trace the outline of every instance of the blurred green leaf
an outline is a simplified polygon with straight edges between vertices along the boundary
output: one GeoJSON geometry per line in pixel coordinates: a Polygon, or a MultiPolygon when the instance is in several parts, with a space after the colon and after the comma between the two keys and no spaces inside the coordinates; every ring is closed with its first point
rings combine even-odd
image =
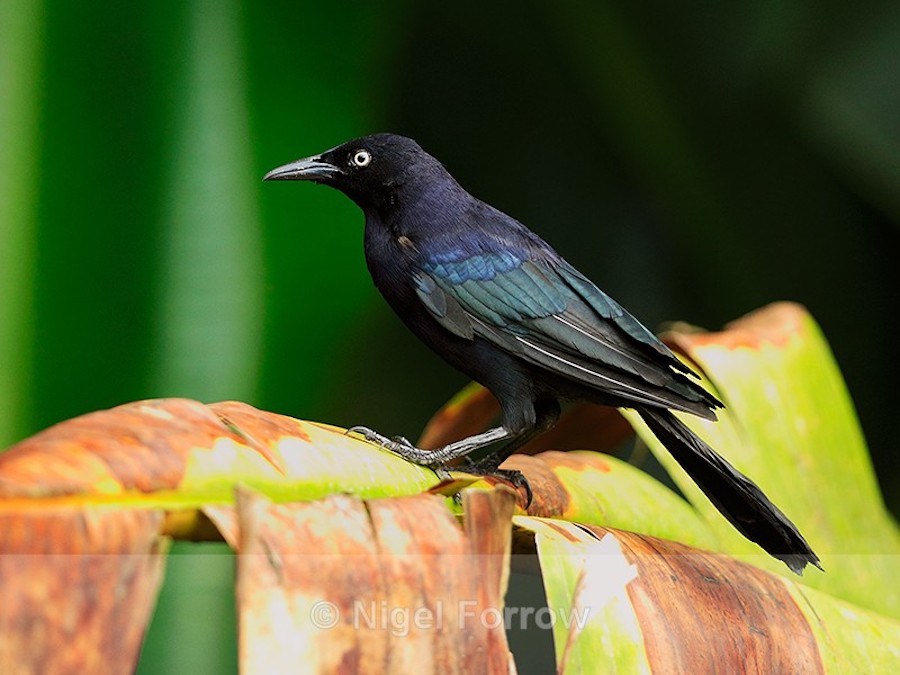
{"type": "Polygon", "coordinates": [[[0,447],[4,447],[27,432],[27,417],[33,404],[29,365],[33,354],[33,301],[36,225],[35,202],[38,163],[35,149],[40,141],[37,112],[40,95],[41,70],[40,53],[42,6],[40,2],[2,2],[0,6],[0,96],[3,100],[0,110],[0,253],[0,394],[0,447]]]}
{"type": "Polygon", "coordinates": [[[215,3],[191,2],[187,9],[186,57],[174,94],[182,103],[173,124],[175,134],[166,173],[167,192],[161,226],[159,312],[154,322],[158,342],[151,390],[208,400],[227,398],[254,399],[262,350],[263,269],[261,231],[257,203],[257,185],[250,134],[245,43],[238,2],[233,0],[215,3]]]}

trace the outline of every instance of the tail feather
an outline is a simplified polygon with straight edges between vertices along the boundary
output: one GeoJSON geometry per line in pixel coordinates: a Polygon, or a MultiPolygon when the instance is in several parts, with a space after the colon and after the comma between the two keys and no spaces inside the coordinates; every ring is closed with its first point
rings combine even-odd
{"type": "Polygon", "coordinates": [[[771,502],[757,485],[733,467],[667,410],[645,408],[638,411],[646,424],[717,508],[741,534],[759,545],[772,556],[781,560],[795,573],[801,574],[808,563],[822,569],[818,558],[793,523],[771,502]]]}

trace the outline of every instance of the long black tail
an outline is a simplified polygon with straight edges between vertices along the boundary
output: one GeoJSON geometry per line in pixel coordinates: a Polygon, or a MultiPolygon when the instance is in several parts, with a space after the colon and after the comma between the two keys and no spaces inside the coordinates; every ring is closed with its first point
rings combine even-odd
{"type": "Polygon", "coordinates": [[[667,410],[645,408],[638,411],[647,425],[717,508],[745,537],[759,545],[772,556],[781,560],[795,573],[801,574],[808,563],[822,569],[818,558],[793,523],[771,502],[757,485],[733,467],[667,410]]]}

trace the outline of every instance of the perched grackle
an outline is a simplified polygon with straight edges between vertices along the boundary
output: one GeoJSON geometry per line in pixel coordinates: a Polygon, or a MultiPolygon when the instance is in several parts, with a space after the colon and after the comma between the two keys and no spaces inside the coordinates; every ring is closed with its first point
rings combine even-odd
{"type": "Polygon", "coordinates": [[[634,409],[724,516],[742,533],[798,574],[810,563],[820,567],[818,558],[790,520],[749,479],[736,470],[673,415],[672,409],[712,419],[722,403],[689,377],[694,374],[644,326],[520,222],[467,193],[444,167],[411,139],[391,134],[377,134],[349,141],[324,153],[276,168],[265,175],[265,180],[306,180],[329,185],[350,197],[365,213],[365,257],[375,285],[409,329],[450,364],[488,388],[501,403],[501,426],[434,450],[419,449],[400,436],[390,439],[361,426],[353,429],[415,463],[438,468],[485,445],[504,440],[508,443],[466,470],[504,477],[531,491],[519,472],[498,469],[501,462],[532,438],[551,427],[560,415],[560,400],[580,400],[634,409]]]}

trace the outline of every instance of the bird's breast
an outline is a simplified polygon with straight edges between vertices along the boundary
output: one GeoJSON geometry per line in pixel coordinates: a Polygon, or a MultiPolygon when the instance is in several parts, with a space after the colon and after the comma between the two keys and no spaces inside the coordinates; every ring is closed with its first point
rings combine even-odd
{"type": "Polygon", "coordinates": [[[418,250],[415,241],[408,236],[396,234],[378,220],[367,218],[364,245],[365,256],[368,269],[375,285],[396,312],[413,298],[412,277],[414,270],[412,257],[418,250]]]}

